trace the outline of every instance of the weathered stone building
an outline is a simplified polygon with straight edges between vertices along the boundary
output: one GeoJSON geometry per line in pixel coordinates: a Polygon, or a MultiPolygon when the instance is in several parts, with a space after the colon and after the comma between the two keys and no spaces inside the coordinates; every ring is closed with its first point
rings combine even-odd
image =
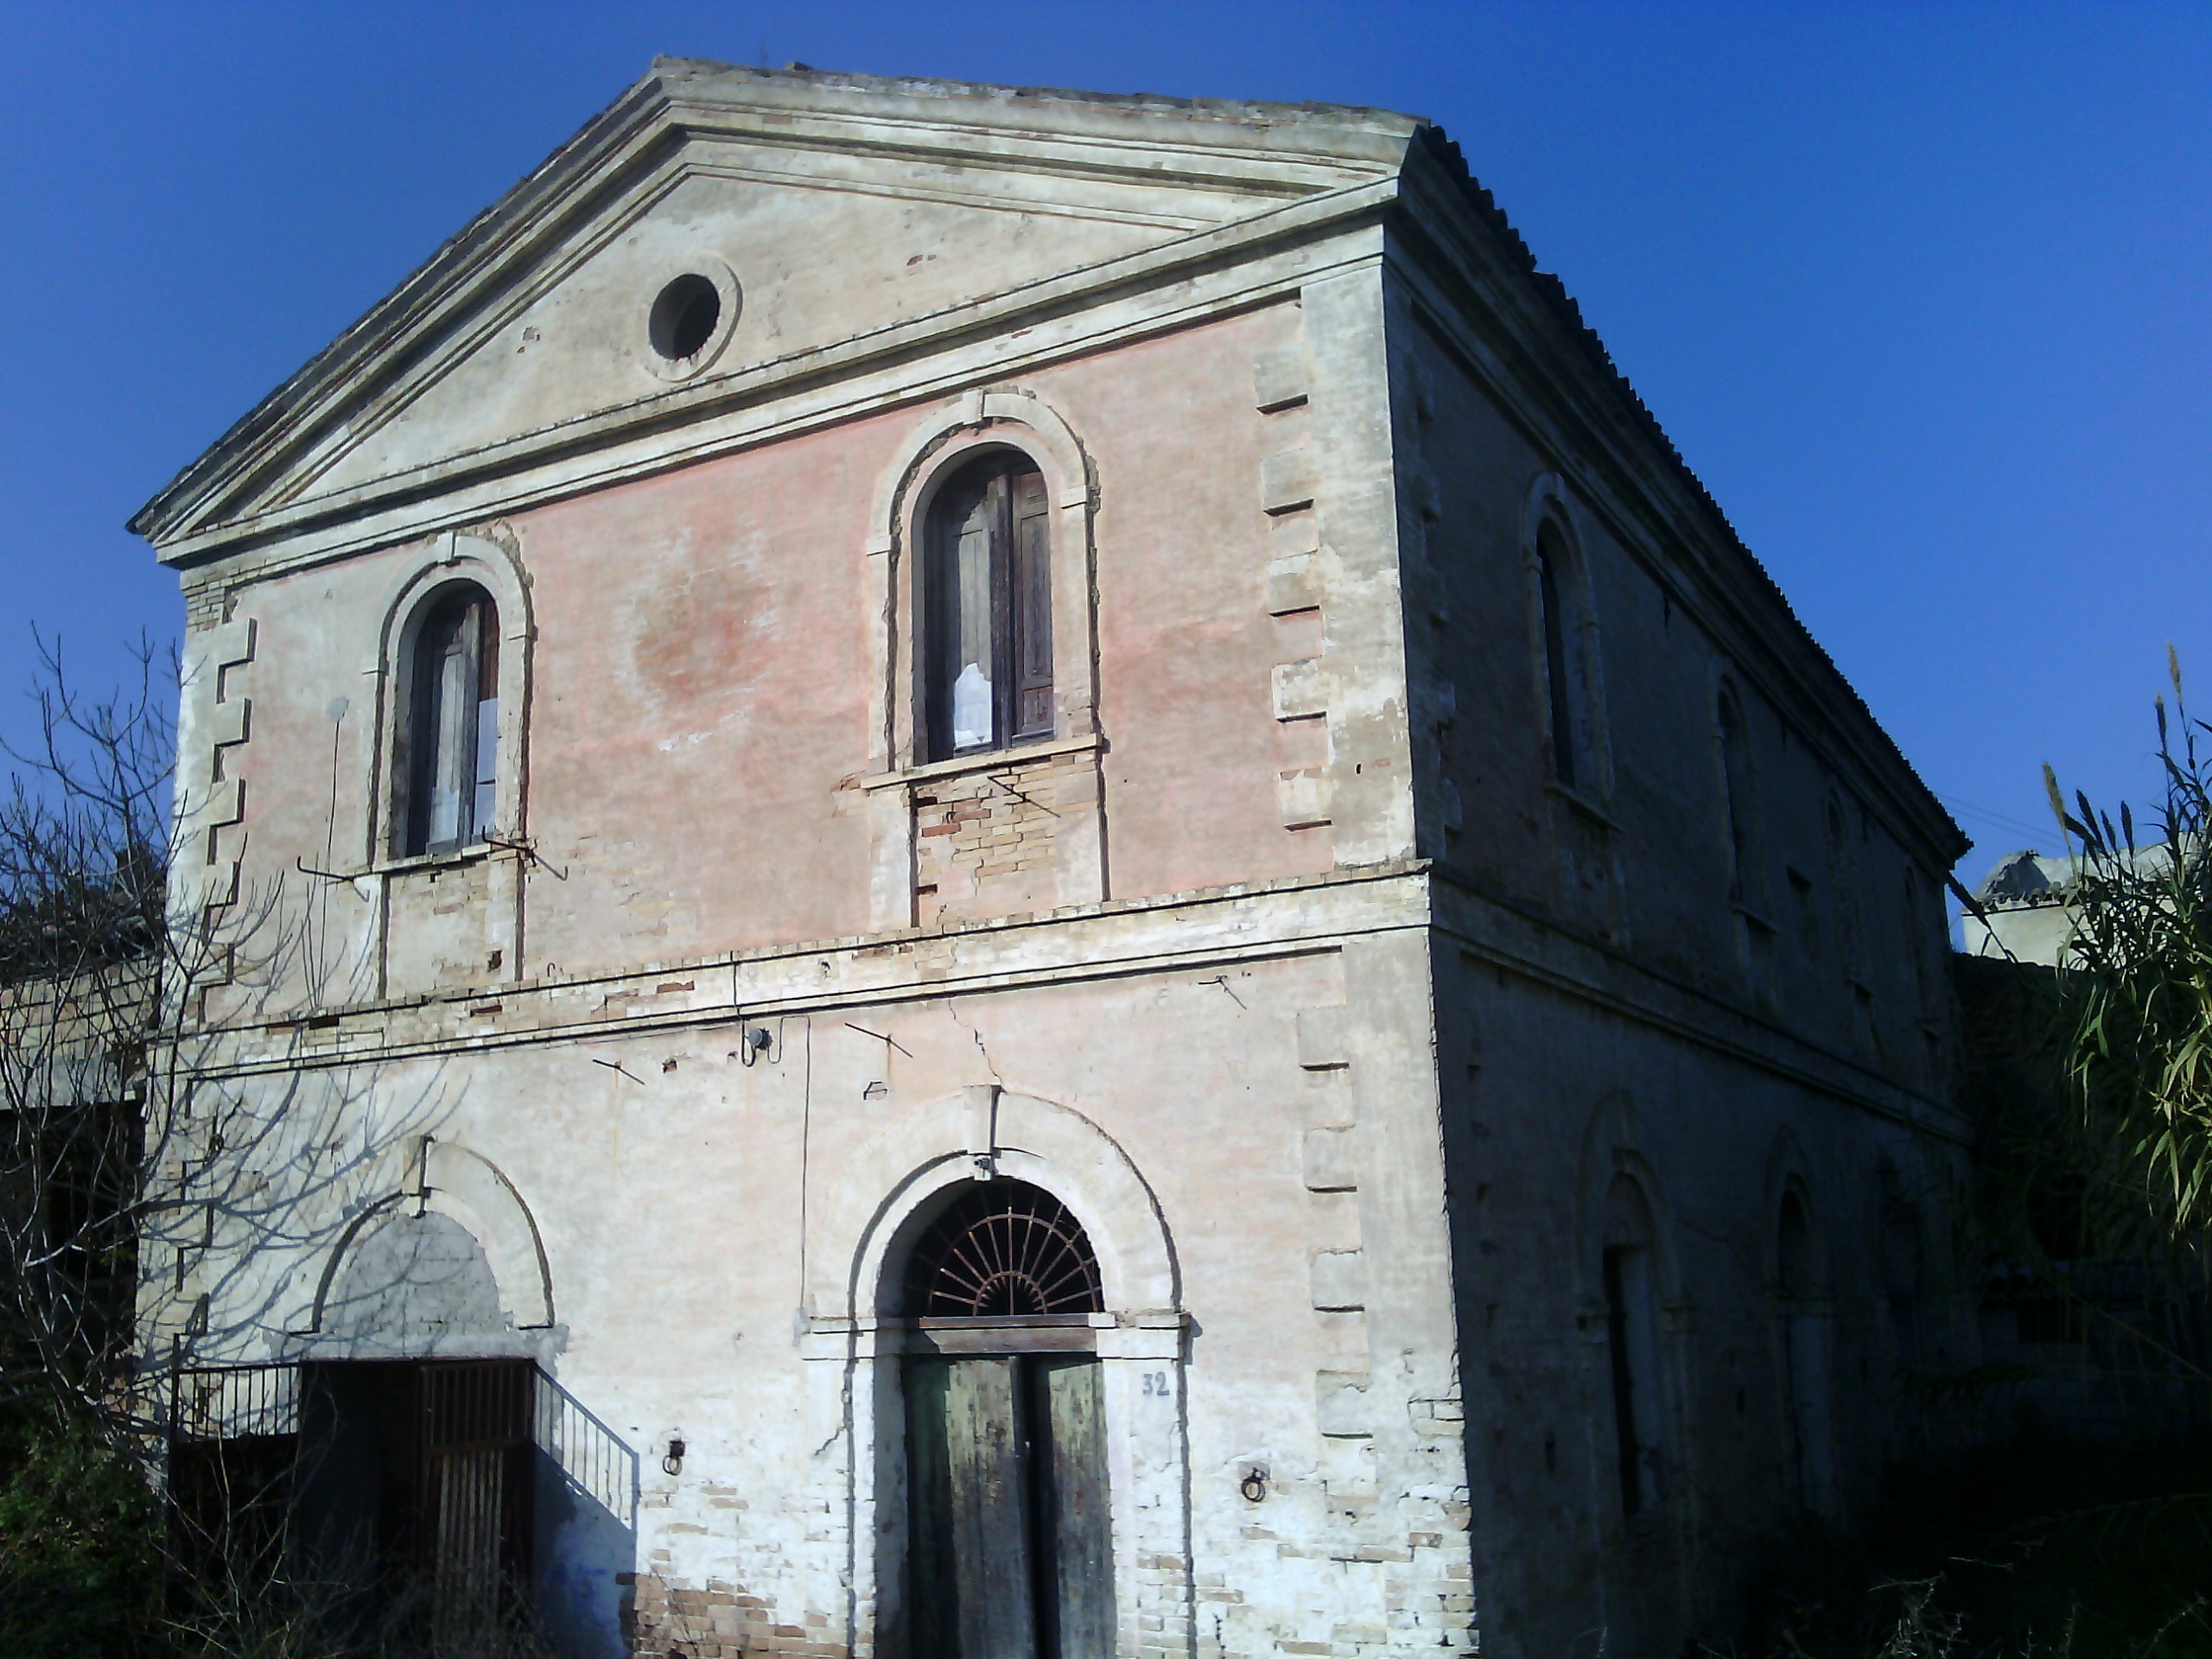
{"type": "Polygon", "coordinates": [[[1669,1652],[1795,1515],[1857,1504],[1909,1430],[1897,1376],[1968,1342],[1933,1194],[1955,1149],[1939,880],[1963,843],[1435,127],[1384,111],[1106,97],[668,61],[664,61],[195,462],[137,519],[188,594],[178,911],[229,947],[179,1014],[197,1033],[195,1089],[255,1124],[179,1168],[178,1225],[147,1251],[148,1354],[177,1370],[179,1440],[314,1443],[296,1498],[301,1536],[365,1574],[425,1562],[438,1619],[478,1617],[469,1584],[526,1575],[546,1616],[613,1651],[937,1656],[1669,1652]]]}

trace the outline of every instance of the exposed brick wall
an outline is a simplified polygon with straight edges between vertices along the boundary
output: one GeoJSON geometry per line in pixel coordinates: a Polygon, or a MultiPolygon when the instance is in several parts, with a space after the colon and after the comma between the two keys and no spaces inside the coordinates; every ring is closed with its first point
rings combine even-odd
{"type": "Polygon", "coordinates": [[[1005,766],[935,781],[915,791],[917,914],[920,925],[1054,908],[1062,901],[1059,836],[1072,818],[1094,817],[1099,798],[1097,760],[1089,749],[1022,760],[1010,754],[1005,766]]]}
{"type": "Polygon", "coordinates": [[[194,585],[188,580],[185,591],[187,631],[195,632],[216,626],[228,620],[229,589],[217,583],[204,582],[194,585]]]}
{"type": "Polygon", "coordinates": [[[620,1581],[632,1588],[632,1599],[626,1616],[626,1637],[637,1659],[739,1659],[739,1656],[762,1652],[798,1656],[804,1659],[850,1659],[850,1647],[827,1638],[833,1625],[830,1615],[810,1610],[798,1624],[778,1623],[779,1614],[761,1598],[736,1585],[710,1578],[703,1587],[683,1586],[650,1573],[620,1575],[620,1581]]]}

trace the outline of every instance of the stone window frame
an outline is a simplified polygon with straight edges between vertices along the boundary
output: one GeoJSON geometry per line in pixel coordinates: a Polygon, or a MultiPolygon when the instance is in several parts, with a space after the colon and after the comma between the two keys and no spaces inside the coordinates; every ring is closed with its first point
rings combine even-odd
{"type": "Polygon", "coordinates": [[[1544,474],[1533,480],[1524,499],[1520,531],[1531,684],[1543,741],[1542,773],[1546,788],[1610,823],[1605,811],[1613,795],[1615,779],[1602,665],[1601,639],[1587,555],[1571,497],[1558,474],[1544,474]],[[1561,569],[1554,571],[1554,588],[1560,587],[1573,623],[1568,648],[1573,659],[1574,710],[1582,728],[1573,747],[1578,774],[1572,784],[1560,779],[1554,758],[1558,750],[1549,680],[1550,654],[1546,636],[1547,607],[1542,591],[1541,536],[1548,526],[1554,531],[1564,554],[1561,569]]]}
{"type": "Polygon", "coordinates": [[[1008,756],[1054,743],[1094,741],[1097,735],[1094,519],[1097,499],[1095,463],[1063,416],[1034,391],[1005,388],[973,391],[931,411],[911,429],[880,482],[870,514],[868,556],[878,668],[870,711],[871,775],[1004,766],[1008,756]],[[1054,718],[1049,738],[933,762],[923,760],[926,690],[918,645],[923,613],[923,536],[937,490],[979,452],[1009,448],[1026,454],[1044,475],[1052,511],[1051,569],[1054,718]]]}
{"type": "Polygon", "coordinates": [[[1853,988],[1865,985],[1868,953],[1860,872],[1859,844],[1864,842],[1864,810],[1838,785],[1832,781],[1823,791],[1821,828],[1823,856],[1834,896],[1835,924],[1843,979],[1853,988]]]}
{"type": "Polygon", "coordinates": [[[645,286],[645,302],[637,316],[641,343],[635,357],[649,374],[662,381],[678,385],[696,378],[715,365],[732,340],[743,312],[744,289],[728,261],[716,253],[696,251],[670,256],[657,265],[645,286]],[[677,359],[663,359],[650,340],[652,312],[669,285],[687,276],[702,277],[714,287],[719,302],[716,321],[705,342],[690,356],[677,359]]]}
{"type": "Polygon", "coordinates": [[[526,775],[531,648],[535,632],[529,606],[527,583],[513,550],[482,531],[447,531],[393,583],[384,607],[375,660],[366,671],[375,683],[376,731],[368,782],[362,867],[366,871],[462,862],[487,856],[498,849],[493,842],[519,841],[526,835],[526,775]],[[406,813],[398,760],[409,712],[413,648],[416,634],[446,589],[459,582],[474,583],[491,597],[499,626],[499,721],[494,810],[477,842],[441,852],[410,854],[400,851],[406,813]]]}
{"type": "Polygon", "coordinates": [[[1745,693],[1740,677],[1725,663],[1714,676],[1709,705],[1713,712],[1713,744],[1719,785],[1719,827],[1728,880],[1728,900],[1738,912],[1753,915],[1770,929],[1768,884],[1769,849],[1765,831],[1760,757],[1752,727],[1753,700],[1745,693]]]}
{"type": "MultiPolygon", "coordinates": [[[[1105,747],[1098,722],[1097,588],[1095,523],[1101,495],[1096,463],[1059,411],[1037,393],[1017,387],[974,391],[940,404],[919,418],[893,451],[870,506],[866,556],[871,659],[868,758],[857,785],[870,823],[870,927],[880,931],[917,925],[915,788],[947,778],[994,771],[1105,747]],[[1014,449],[1029,457],[1045,478],[1052,515],[1051,563],[1054,718],[1051,735],[1004,748],[982,749],[935,762],[921,760],[927,690],[916,650],[923,595],[921,559],[915,557],[936,491],[977,454],[992,449],[1014,449]]],[[[1095,903],[1106,897],[1103,801],[1062,820],[1058,838],[1065,871],[1061,903],[1095,903]]]]}

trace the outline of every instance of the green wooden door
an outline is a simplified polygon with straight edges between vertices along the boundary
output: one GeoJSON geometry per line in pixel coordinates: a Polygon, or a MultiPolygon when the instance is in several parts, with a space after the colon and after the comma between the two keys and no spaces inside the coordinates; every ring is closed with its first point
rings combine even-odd
{"type": "Polygon", "coordinates": [[[1058,1659],[1114,1659],[1113,1580],[1100,1367],[1091,1357],[1056,1357],[1029,1361],[1033,1419],[1045,1429],[1034,1451],[1039,1529],[1040,1598],[1048,1623],[1046,1649],[1058,1659]]]}
{"type": "Polygon", "coordinates": [[[1113,1659],[1112,1564],[1098,1366],[1086,1356],[910,1360],[906,1368],[910,1547],[907,1592],[913,1659],[1113,1659]]]}

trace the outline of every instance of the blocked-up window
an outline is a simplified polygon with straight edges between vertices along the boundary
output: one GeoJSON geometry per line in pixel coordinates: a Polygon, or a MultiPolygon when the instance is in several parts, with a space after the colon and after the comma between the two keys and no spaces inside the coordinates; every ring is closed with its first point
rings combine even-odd
{"type": "Polygon", "coordinates": [[[453,850],[479,842],[493,824],[496,810],[498,765],[499,638],[497,609],[490,596],[475,585],[459,582],[433,595],[414,633],[406,679],[408,699],[403,728],[404,807],[398,853],[415,855],[453,850]]]}
{"type": "Polygon", "coordinates": [[[1042,474],[1019,451],[995,451],[963,467],[939,490],[928,516],[924,545],[924,683],[929,758],[937,760],[1051,737],[1053,728],[1052,629],[1047,495],[1042,474]]]}

